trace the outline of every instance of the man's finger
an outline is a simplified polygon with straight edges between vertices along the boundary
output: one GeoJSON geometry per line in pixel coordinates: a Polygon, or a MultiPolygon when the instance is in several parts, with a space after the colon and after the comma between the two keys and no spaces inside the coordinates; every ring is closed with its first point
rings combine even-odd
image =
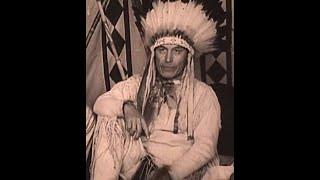
{"type": "Polygon", "coordinates": [[[145,133],[147,138],[149,139],[149,131],[146,123],[144,119],[142,117],[141,119],[141,124],[142,128],[145,133]]]}
{"type": "Polygon", "coordinates": [[[142,131],[141,123],[140,120],[137,120],[137,131],[136,129],[135,137],[133,138],[138,139],[139,138],[142,131]]]}
{"type": "Polygon", "coordinates": [[[132,120],[128,119],[126,121],[127,131],[130,132],[132,126],[131,121],[132,120]]]}
{"type": "Polygon", "coordinates": [[[136,119],[132,119],[131,122],[132,123],[131,126],[130,135],[133,136],[136,131],[136,122],[137,120],[136,119]]]}

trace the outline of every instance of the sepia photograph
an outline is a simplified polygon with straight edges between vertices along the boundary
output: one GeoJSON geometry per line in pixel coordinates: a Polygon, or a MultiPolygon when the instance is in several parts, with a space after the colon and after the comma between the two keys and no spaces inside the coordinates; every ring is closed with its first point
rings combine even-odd
{"type": "Polygon", "coordinates": [[[233,0],[86,0],[86,180],[178,180],[182,179],[191,180],[233,180],[235,175],[234,170],[234,35],[234,11],[233,0]]]}

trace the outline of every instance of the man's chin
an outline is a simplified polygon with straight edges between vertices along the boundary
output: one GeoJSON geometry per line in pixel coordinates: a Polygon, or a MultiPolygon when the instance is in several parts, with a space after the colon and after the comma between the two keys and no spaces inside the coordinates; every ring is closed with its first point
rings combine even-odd
{"type": "Polygon", "coordinates": [[[175,78],[176,74],[174,73],[160,73],[161,77],[164,79],[171,79],[175,78]]]}
{"type": "Polygon", "coordinates": [[[162,76],[162,75],[160,76],[164,79],[171,80],[169,79],[174,79],[176,77],[174,76],[162,76]]]}
{"type": "Polygon", "coordinates": [[[174,73],[167,73],[169,72],[165,73],[164,72],[160,73],[161,78],[168,80],[175,79],[179,79],[180,75],[181,77],[181,72],[180,74],[174,73]]]}

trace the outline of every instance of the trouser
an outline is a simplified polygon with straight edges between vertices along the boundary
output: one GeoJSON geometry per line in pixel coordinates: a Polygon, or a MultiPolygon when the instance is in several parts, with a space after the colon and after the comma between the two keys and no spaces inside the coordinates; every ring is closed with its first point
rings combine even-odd
{"type": "MultiPolygon", "coordinates": [[[[121,178],[122,179],[136,179],[140,173],[149,174],[153,167],[150,165],[145,166],[145,162],[141,167],[142,161],[146,160],[147,154],[143,146],[141,139],[135,140],[127,133],[123,119],[102,117],[98,117],[96,128],[94,134],[92,154],[91,173],[91,180],[113,180],[121,178]],[[140,167],[138,174],[136,174],[139,167],[140,167]]],[[[213,165],[209,163],[190,175],[187,179],[197,180],[195,179],[218,180],[227,180],[233,171],[233,166],[228,167],[213,165]]],[[[148,164],[153,162],[147,161],[148,164]]]]}

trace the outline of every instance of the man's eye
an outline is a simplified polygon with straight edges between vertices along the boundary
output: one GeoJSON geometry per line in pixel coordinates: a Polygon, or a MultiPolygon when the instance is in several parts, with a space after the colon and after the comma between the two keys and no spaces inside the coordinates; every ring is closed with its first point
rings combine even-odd
{"type": "Polygon", "coordinates": [[[161,53],[163,53],[167,50],[164,48],[160,48],[157,50],[161,53]]]}
{"type": "Polygon", "coordinates": [[[175,49],[176,54],[177,53],[181,53],[182,51],[182,49],[175,49]]]}

